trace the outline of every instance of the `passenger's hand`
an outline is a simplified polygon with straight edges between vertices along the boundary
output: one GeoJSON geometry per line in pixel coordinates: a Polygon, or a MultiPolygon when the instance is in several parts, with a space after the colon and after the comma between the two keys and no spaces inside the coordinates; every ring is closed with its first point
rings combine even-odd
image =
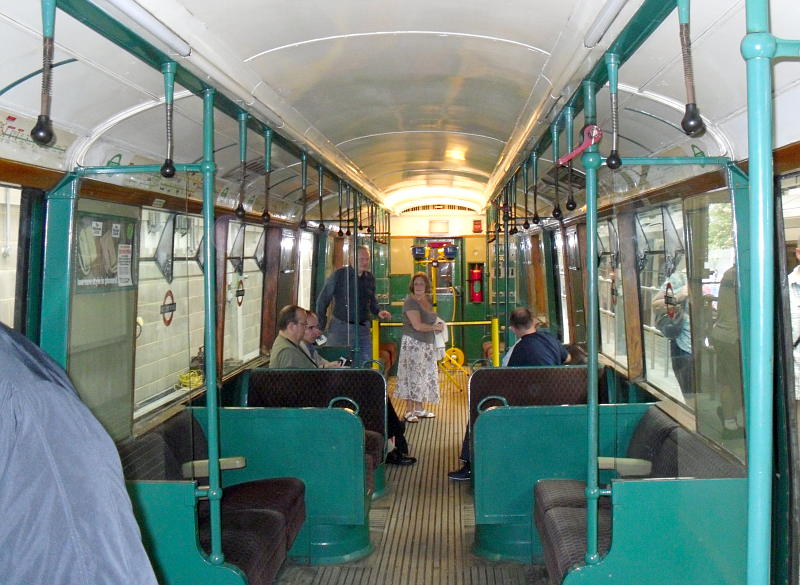
{"type": "Polygon", "coordinates": [[[378,317],[383,320],[390,319],[392,315],[389,311],[385,310],[381,310],[378,314],[378,317]]]}

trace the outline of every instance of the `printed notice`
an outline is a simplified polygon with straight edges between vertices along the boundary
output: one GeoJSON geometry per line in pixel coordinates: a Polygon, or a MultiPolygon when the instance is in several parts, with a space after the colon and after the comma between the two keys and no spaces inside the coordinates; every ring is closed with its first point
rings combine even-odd
{"type": "Polygon", "coordinates": [[[74,280],[77,293],[106,292],[135,287],[137,279],[137,255],[136,244],[137,222],[135,218],[113,216],[79,211],[76,223],[74,280]]]}
{"type": "Polygon", "coordinates": [[[120,244],[118,247],[118,259],[117,263],[118,271],[118,286],[122,287],[133,286],[134,284],[131,269],[133,248],[131,244],[120,244]]]}

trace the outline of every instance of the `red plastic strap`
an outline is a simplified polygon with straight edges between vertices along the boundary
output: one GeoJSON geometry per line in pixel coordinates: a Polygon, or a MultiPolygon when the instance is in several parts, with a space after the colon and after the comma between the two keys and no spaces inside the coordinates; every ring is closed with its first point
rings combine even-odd
{"type": "Polygon", "coordinates": [[[582,153],[588,148],[593,145],[599,143],[603,135],[601,128],[596,125],[588,125],[583,129],[584,141],[572,151],[559,158],[557,162],[559,165],[563,165],[582,153]]]}

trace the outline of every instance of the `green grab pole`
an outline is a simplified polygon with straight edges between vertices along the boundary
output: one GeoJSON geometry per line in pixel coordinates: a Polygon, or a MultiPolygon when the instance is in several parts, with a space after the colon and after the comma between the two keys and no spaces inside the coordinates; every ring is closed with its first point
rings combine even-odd
{"type": "MultiPolygon", "coordinates": [[[[503,275],[503,302],[502,306],[504,319],[508,319],[509,309],[509,290],[510,256],[509,225],[511,199],[510,194],[510,184],[506,183],[506,189],[505,206],[503,218],[503,245],[505,265],[505,269],[503,275]]],[[[506,327],[504,335],[505,347],[510,349],[511,345],[510,340],[511,332],[510,327],[506,327]]]]}
{"type": "Polygon", "coordinates": [[[27,304],[25,326],[25,334],[35,345],[40,345],[40,339],[42,292],[42,273],[43,265],[42,250],[44,250],[45,220],[45,203],[44,196],[36,198],[30,208],[30,237],[27,249],[29,260],[29,265],[27,273],[27,304]]]}
{"type": "MultiPolygon", "coordinates": [[[[354,336],[354,363],[359,360],[361,347],[359,332],[360,322],[360,314],[358,285],[359,279],[358,252],[357,248],[358,244],[358,220],[359,198],[359,192],[354,189],[352,198],[353,210],[353,224],[352,235],[353,239],[352,254],[352,260],[354,268],[354,289],[352,294],[354,306],[353,319],[354,323],[350,326],[354,336]]],[[[305,165],[303,165],[303,175],[305,175],[305,165]]],[[[302,178],[302,184],[305,185],[305,178],[302,178]]],[[[357,367],[362,368],[363,364],[359,363],[357,367]]],[[[303,190],[305,193],[305,186],[303,190]]]]}
{"type": "Polygon", "coordinates": [[[791,40],[777,39],[776,37],[777,46],[775,56],[776,58],[785,57],[800,57],[800,40],[791,40]]]}
{"type": "Polygon", "coordinates": [[[679,24],[688,24],[690,19],[690,0],[677,0],[677,7],[679,20],[679,24]]]}
{"type": "MultiPolygon", "coordinates": [[[[587,480],[586,490],[587,504],[587,543],[585,562],[590,565],[600,562],[598,550],[598,499],[600,495],[597,466],[599,425],[598,390],[598,327],[597,242],[597,202],[598,182],[597,171],[603,163],[596,144],[589,147],[582,155],[582,160],[586,173],[586,228],[587,304],[586,308],[587,322],[586,332],[588,357],[587,404],[587,480]]],[[[595,84],[585,80],[583,87],[585,104],[594,104],[594,100],[589,98],[589,93],[593,99],[595,84]]],[[[585,118],[594,120],[596,113],[586,108],[585,118]]]]}
{"type": "Polygon", "coordinates": [[[697,165],[701,166],[708,165],[713,165],[726,166],[731,160],[726,157],[655,157],[651,158],[645,157],[622,157],[621,159],[624,165],[661,166],[682,166],[697,165]]]}
{"type": "Polygon", "coordinates": [[[557,161],[559,157],[559,137],[558,124],[559,116],[552,124],[550,130],[551,134],[552,152],[553,157],[554,165],[557,165],[557,161]]]}
{"type": "MultiPolygon", "coordinates": [[[[494,293],[495,317],[500,317],[500,271],[499,267],[500,259],[500,240],[499,242],[500,232],[497,228],[495,235],[494,255],[495,259],[494,268],[494,282],[495,280],[494,293]]],[[[494,213],[495,225],[499,227],[499,207],[495,207],[494,213]]]]}
{"type": "Polygon", "coordinates": [[[69,341],[71,294],[71,284],[73,265],[72,259],[74,247],[74,223],[78,194],[76,176],[70,172],[57,186],[47,194],[45,222],[45,239],[42,274],[41,303],[41,314],[39,336],[40,347],[63,368],[67,369],[69,341]]]}
{"type": "Polygon", "coordinates": [[[56,0],[42,0],[41,4],[42,8],[42,20],[43,28],[42,33],[44,38],[53,38],[54,34],[56,11],[56,0]]]}
{"type": "Polygon", "coordinates": [[[244,164],[246,160],[247,140],[247,124],[249,116],[247,112],[240,111],[238,115],[239,137],[239,159],[241,164],[244,164]]]}
{"type": "Polygon", "coordinates": [[[204,266],[203,277],[205,321],[204,326],[204,342],[206,359],[204,365],[207,399],[209,479],[208,496],[210,508],[211,548],[209,559],[212,564],[219,565],[225,561],[222,549],[220,508],[222,493],[220,482],[219,455],[219,426],[217,377],[216,348],[215,250],[214,185],[216,169],[214,158],[214,106],[215,90],[209,87],[203,91],[203,160],[202,164],[203,192],[203,244],[204,266]]]}
{"type": "Polygon", "coordinates": [[[749,411],[746,417],[746,431],[748,460],[747,565],[747,585],[761,585],[770,582],[773,422],[772,400],[774,349],[774,223],[772,135],[773,114],[772,93],[772,61],[778,44],[769,32],[769,6],[767,0],[746,0],[747,33],[741,44],[741,53],[746,62],[747,85],[749,169],[749,237],[752,257],[760,260],[753,263],[749,285],[752,300],[745,332],[749,339],[751,357],[746,389],[749,411]]]}
{"type": "Polygon", "coordinates": [[[177,70],[177,64],[173,61],[167,61],[161,65],[161,71],[164,77],[165,93],[165,103],[168,107],[173,104],[175,75],[177,70]]]}
{"type": "MultiPolygon", "coordinates": [[[[74,173],[78,176],[134,174],[146,174],[159,173],[161,169],[161,165],[132,165],[128,166],[111,166],[89,167],[80,167],[75,169],[74,173]]],[[[176,171],[181,172],[202,172],[202,164],[189,163],[191,164],[174,164],[176,171]]]]}
{"type": "Polygon", "coordinates": [[[572,106],[566,106],[562,112],[565,126],[566,150],[567,153],[572,152],[574,145],[574,138],[573,134],[574,128],[574,119],[575,111],[572,106]]]}

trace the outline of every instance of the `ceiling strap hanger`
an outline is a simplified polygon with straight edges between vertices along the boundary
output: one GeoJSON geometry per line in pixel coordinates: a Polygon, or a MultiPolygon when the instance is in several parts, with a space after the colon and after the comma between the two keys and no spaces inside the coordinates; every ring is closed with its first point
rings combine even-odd
{"type": "Polygon", "coordinates": [[[41,106],[37,121],[30,134],[33,141],[41,146],[50,146],[55,143],[55,137],[50,116],[52,97],[52,74],[54,51],[54,32],[56,4],[56,0],[42,0],[43,42],[43,55],[41,101],[41,106]]]}
{"type": "Polygon", "coordinates": [[[161,70],[164,77],[165,91],[166,152],[165,160],[159,171],[162,177],[169,178],[175,177],[176,169],[174,165],[173,158],[174,147],[173,143],[174,131],[173,112],[174,82],[177,66],[175,62],[169,61],[162,64],[161,70]]]}
{"type": "MultiPolygon", "coordinates": [[[[568,152],[573,151],[573,124],[574,108],[567,106],[564,111],[566,146],[568,152]]],[[[568,211],[576,210],[577,204],[574,198],[573,171],[573,160],[571,157],[567,163],[568,178],[567,176],[568,196],[565,206],[568,211]]]]}
{"type": "Polygon", "coordinates": [[[531,154],[531,178],[533,185],[533,197],[534,211],[532,219],[533,224],[537,225],[541,222],[538,212],[538,155],[534,150],[531,154]]]}
{"type": "Polygon", "coordinates": [[[563,213],[560,207],[559,192],[559,165],[557,164],[559,149],[559,141],[558,120],[551,125],[551,136],[553,155],[554,167],[553,165],[554,175],[554,188],[555,192],[554,199],[554,206],[552,212],[552,217],[557,220],[561,220],[563,216],[563,213]]]}
{"type": "Polygon", "coordinates": [[[342,208],[343,186],[343,182],[340,178],[338,181],[338,222],[339,224],[338,237],[344,237],[344,232],[342,229],[342,208]]]}
{"type": "Polygon", "coordinates": [[[318,228],[320,232],[324,232],[326,228],[325,229],[322,206],[323,202],[323,188],[324,172],[324,168],[322,164],[318,164],[318,194],[319,216],[320,217],[319,228],[318,228]]]}
{"type": "Polygon", "coordinates": [[[307,225],[306,217],[307,205],[307,172],[308,158],[306,152],[301,152],[301,188],[302,210],[301,219],[298,226],[302,229],[305,229],[307,225]]]}
{"type": "MultiPolygon", "coordinates": [[[[523,162],[523,187],[525,195],[524,200],[524,220],[522,227],[526,230],[530,228],[529,215],[529,182],[529,175],[528,170],[530,165],[528,161],[523,162]]],[[[534,154],[531,152],[531,161],[533,160],[534,154]]]]}
{"type": "Polygon", "coordinates": [[[238,113],[239,135],[239,145],[240,175],[238,201],[237,207],[235,213],[239,219],[243,219],[245,215],[245,210],[243,204],[246,186],[246,160],[247,138],[247,123],[249,116],[247,112],[241,111],[238,113]]]}
{"type": "Polygon", "coordinates": [[[684,116],[681,123],[681,127],[687,135],[693,136],[703,131],[705,126],[696,103],[691,56],[691,47],[689,27],[690,0],[678,0],[679,28],[687,100],[684,116]]]}
{"type": "Polygon", "coordinates": [[[612,53],[605,54],[605,62],[607,67],[609,82],[609,88],[612,122],[612,143],[610,153],[606,160],[606,164],[608,168],[613,170],[617,169],[623,164],[618,152],[619,123],[618,118],[618,72],[620,60],[619,55],[612,53]]]}

